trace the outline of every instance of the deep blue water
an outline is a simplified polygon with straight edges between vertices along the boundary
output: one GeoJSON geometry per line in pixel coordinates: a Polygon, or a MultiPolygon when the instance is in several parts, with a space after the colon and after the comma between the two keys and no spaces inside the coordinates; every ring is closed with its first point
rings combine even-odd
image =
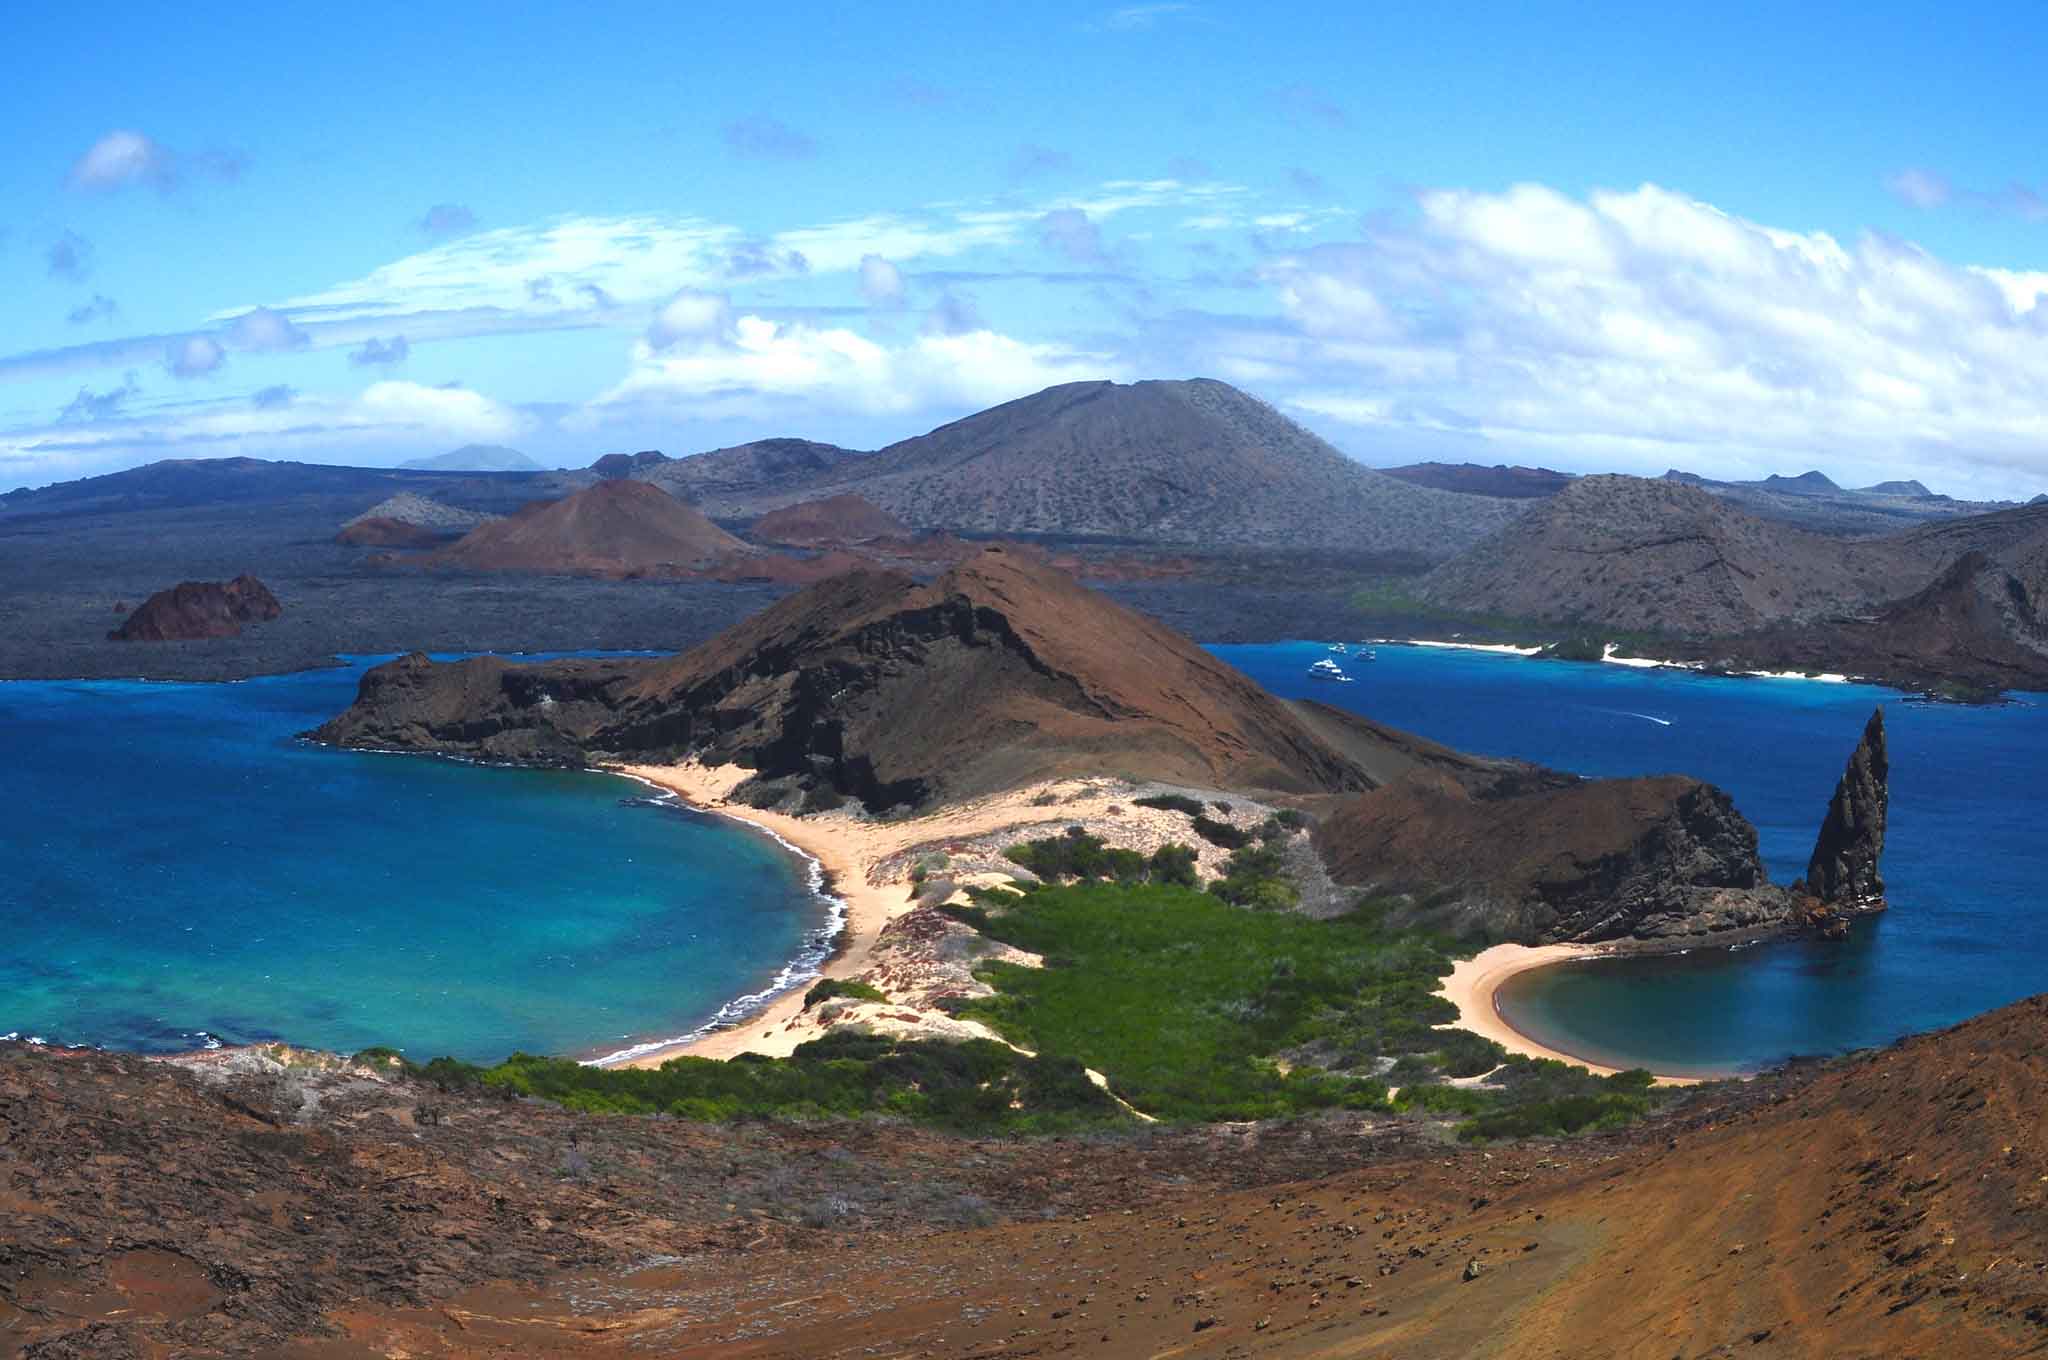
{"type": "Polygon", "coordinates": [[[1469,751],[1524,758],[1593,776],[1686,772],[1720,784],[1755,825],[1774,881],[1801,876],[1828,799],[1874,705],[1885,703],[1891,760],[1890,827],[1883,868],[1891,911],[1857,925],[1846,943],[1791,942],[1657,959],[1598,962],[1528,973],[1502,990],[1503,1010],[1517,1027],[1566,1052],[1673,1072],[1748,1070],[1798,1054],[1832,1054],[1943,1026],[2048,988],[2048,892],[2043,891],[2042,827],[2048,826],[2048,709],[2027,703],[1990,708],[1905,704],[1892,690],[1795,680],[1731,679],[1388,646],[1368,665],[1337,658],[1357,679],[1346,686],[1309,681],[1303,672],[1325,649],[1304,643],[1213,649],[1277,693],[1320,698],[1469,751]]]}
{"type": "Polygon", "coordinates": [[[825,909],[808,888],[808,868],[771,841],[724,821],[659,803],[631,781],[598,774],[490,769],[430,758],[358,754],[298,743],[293,735],[345,708],[367,663],[224,685],[123,682],[0,682],[0,1032],[150,1051],[276,1038],[342,1051],[389,1043],[413,1055],[495,1060],[515,1051],[584,1055],[690,1031],[737,995],[761,989],[815,940],[825,909]]]}

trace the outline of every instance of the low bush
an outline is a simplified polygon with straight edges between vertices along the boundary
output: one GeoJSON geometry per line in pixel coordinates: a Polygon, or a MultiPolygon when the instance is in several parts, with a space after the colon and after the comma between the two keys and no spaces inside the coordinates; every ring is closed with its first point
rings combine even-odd
{"type": "Polygon", "coordinates": [[[804,1007],[808,1008],[827,1000],[842,998],[883,1003],[890,1001],[885,993],[870,984],[856,980],[828,978],[820,981],[806,992],[803,1003],[804,1007]]]}
{"type": "Polygon", "coordinates": [[[747,1058],[728,1062],[692,1057],[674,1058],[657,1068],[598,1068],[568,1060],[520,1054],[486,1069],[442,1059],[407,1072],[422,1080],[456,1080],[501,1096],[545,1099],[587,1113],[664,1114],[706,1122],[748,1118],[824,1118],[885,1114],[943,1127],[980,1132],[1056,1132],[1128,1122],[1128,1118],[1071,1057],[1030,1057],[988,1040],[948,1043],[836,1031],[798,1047],[787,1059],[747,1058]]]}
{"type": "Polygon", "coordinates": [[[1252,835],[1228,823],[1218,821],[1199,814],[1192,819],[1192,829],[1206,841],[1226,849],[1236,849],[1250,842],[1252,835]]]}
{"type": "Polygon", "coordinates": [[[1182,881],[1171,876],[1184,872],[1192,886],[1193,851],[1186,851],[1185,870],[1175,856],[1160,857],[1168,847],[1148,858],[1136,850],[1106,846],[1099,838],[1074,828],[1066,835],[1030,841],[1005,849],[1005,856],[1048,882],[1108,880],[1123,883],[1142,883],[1162,872],[1170,876],[1162,881],[1182,881]]]}
{"type": "Polygon", "coordinates": [[[1201,801],[1185,795],[1167,793],[1133,799],[1134,805],[1151,809],[1181,812],[1192,817],[1202,815],[1206,807],[1201,801]]]}

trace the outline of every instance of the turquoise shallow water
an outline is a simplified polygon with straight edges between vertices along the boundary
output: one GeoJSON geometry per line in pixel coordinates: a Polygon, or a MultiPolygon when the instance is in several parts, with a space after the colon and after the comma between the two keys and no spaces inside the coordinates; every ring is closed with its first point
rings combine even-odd
{"type": "MultiPolygon", "coordinates": [[[[0,1032],[155,1051],[277,1037],[346,1051],[374,1043],[490,1061],[515,1050],[587,1054],[688,1031],[818,947],[826,910],[807,890],[805,867],[765,838],[649,799],[630,782],[599,775],[486,769],[438,760],[336,752],[292,739],[351,699],[360,665],[227,685],[54,682],[0,683],[0,1032]]],[[[1280,694],[1316,696],[1468,750],[1518,756],[1598,776],[1683,770],[1721,783],[1756,824],[1774,878],[1800,874],[1827,797],[1873,703],[1887,702],[1893,753],[1892,832],[1885,867],[1893,909],[1840,944],[1802,943],[1545,970],[1519,979],[1502,997],[1514,1024],[1569,1052],[1669,1071],[1727,1071],[1891,1041],[2048,989],[2048,934],[2037,831],[2048,819],[2048,710],[2031,704],[1985,709],[1904,705],[1888,690],[1795,681],[1738,681],[1385,646],[1351,685],[1317,684],[1304,671],[1325,649],[1308,643],[1214,649],[1280,694]]]]}
{"type": "Polygon", "coordinates": [[[2048,710],[2032,701],[1989,709],[1906,704],[1891,690],[1793,680],[1730,679],[1387,646],[1368,664],[1347,662],[1354,684],[1323,684],[1305,678],[1307,664],[1327,654],[1320,644],[1215,647],[1215,652],[1280,693],[1323,699],[1470,751],[1520,757],[1594,776],[1689,772],[1722,785],[1754,824],[1775,882],[1801,875],[1827,801],[1873,705],[1885,702],[1892,763],[1890,830],[1884,868],[1892,910],[1857,925],[1846,943],[1790,942],[1667,958],[1598,962],[1528,973],[1504,988],[1499,1000],[1510,1023],[1555,1047],[1591,1058],[1685,1074],[1749,1070],[1797,1055],[1831,1054],[1941,1027],[2048,988],[2048,894],[2043,888],[2041,828],[2048,823],[2048,710]]]}
{"type": "Polygon", "coordinates": [[[736,997],[768,987],[793,960],[817,954],[827,908],[809,889],[809,867],[763,836],[655,799],[634,782],[600,774],[492,769],[435,759],[340,752],[293,739],[351,701],[362,664],[225,685],[100,682],[0,682],[0,1001],[0,1032],[150,1051],[277,1038],[346,1052],[383,1042],[419,1057],[447,1054],[487,1062],[517,1051],[587,1055],[692,1030],[736,997]]]}

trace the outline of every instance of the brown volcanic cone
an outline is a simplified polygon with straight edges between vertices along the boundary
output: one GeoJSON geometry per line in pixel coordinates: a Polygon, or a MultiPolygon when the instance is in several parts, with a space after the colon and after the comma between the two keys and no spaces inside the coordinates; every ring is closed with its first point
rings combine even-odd
{"type": "Polygon", "coordinates": [[[156,594],[127,616],[121,627],[107,634],[111,641],[165,641],[238,636],[246,623],[276,619],[283,611],[274,594],[256,577],[245,574],[229,582],[184,582],[156,594]]]}
{"type": "Polygon", "coordinates": [[[789,506],[766,514],[753,523],[750,533],[757,542],[797,546],[857,543],[879,538],[903,538],[912,532],[900,521],[857,494],[846,493],[789,506]]]}
{"type": "Polygon", "coordinates": [[[337,744],[470,753],[498,759],[567,763],[620,757],[750,764],[765,778],[791,777],[860,797],[875,808],[969,795],[1063,774],[1108,772],[1226,787],[1310,793],[1363,789],[1374,783],[1355,756],[1322,739],[1290,708],[1193,643],[1039,563],[991,549],[925,586],[897,572],[855,571],[806,589],[691,651],[661,661],[576,661],[517,667],[489,657],[442,665],[415,654],[369,672],[354,706],[314,735],[337,744]]]}
{"type": "Polygon", "coordinates": [[[604,481],[560,501],[529,507],[509,518],[481,525],[432,559],[436,563],[470,569],[619,574],[685,567],[730,553],[747,551],[745,545],[697,511],[650,484],[626,480],[604,481]]]}

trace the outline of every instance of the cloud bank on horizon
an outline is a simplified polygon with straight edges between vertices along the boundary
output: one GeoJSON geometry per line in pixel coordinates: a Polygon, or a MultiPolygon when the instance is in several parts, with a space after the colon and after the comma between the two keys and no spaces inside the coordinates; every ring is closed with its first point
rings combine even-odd
{"type": "MultiPolygon", "coordinates": [[[[556,66],[450,93],[471,115],[448,145],[375,155],[322,138],[322,109],[237,127],[173,76],[128,74],[133,97],[96,104],[89,80],[0,175],[0,317],[0,491],[173,457],[254,456],[382,464],[483,440],[572,465],[625,446],[684,452],[783,433],[871,447],[1057,382],[1207,375],[1245,386],[1371,463],[1436,459],[1743,477],[1819,466],[1850,482],[1912,477],[1960,495],[2025,496],[2048,487],[2048,210],[1981,145],[1945,164],[1873,135],[1829,162],[1735,175],[1678,139],[1572,130],[1581,112],[1557,102],[1546,139],[1444,133],[1390,150],[1403,110],[1376,84],[1331,80],[1315,61],[1348,57],[1425,90],[1468,74],[1443,65],[1402,75],[1402,39],[1434,52],[1437,32],[1288,33],[1221,6],[1159,4],[1056,12],[1057,48],[1012,72],[947,68],[936,47],[897,55],[917,68],[880,76],[853,31],[799,98],[709,76],[687,104],[639,101],[634,83],[574,88],[556,66]],[[1166,58],[1236,76],[1236,95],[1197,101],[1137,73],[1166,58]],[[1077,93],[1061,113],[1010,98],[1005,84],[1060,75],[1077,93]]],[[[375,82],[375,68],[336,32],[335,71],[375,82]]],[[[1475,76],[1498,119],[1511,96],[1475,76]]]]}

